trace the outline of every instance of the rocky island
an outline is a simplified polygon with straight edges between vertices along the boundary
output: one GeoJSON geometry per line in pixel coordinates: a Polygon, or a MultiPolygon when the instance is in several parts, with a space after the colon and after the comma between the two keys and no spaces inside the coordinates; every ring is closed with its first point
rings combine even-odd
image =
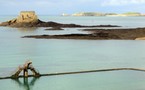
{"type": "Polygon", "coordinates": [[[21,11],[19,16],[18,17],[8,21],[0,23],[0,26],[4,26],[17,27],[58,27],[56,28],[61,27],[71,27],[69,28],[76,27],[117,27],[119,26],[113,25],[103,25],[89,26],[80,25],[72,24],[63,24],[55,22],[49,21],[51,22],[47,22],[39,20],[37,16],[34,11],[21,11]]]}
{"type": "MultiPolygon", "coordinates": [[[[113,13],[109,13],[95,12],[77,12],[79,13],[75,13],[70,16],[110,16],[119,17],[117,16],[122,17],[122,16],[125,17],[129,17],[132,16],[130,17],[139,16],[143,16],[145,15],[138,12],[126,12],[121,14],[113,13]]],[[[66,16],[66,14],[62,14],[62,16],[66,16]]],[[[68,15],[67,14],[67,16],[68,16],[68,15]]]]}

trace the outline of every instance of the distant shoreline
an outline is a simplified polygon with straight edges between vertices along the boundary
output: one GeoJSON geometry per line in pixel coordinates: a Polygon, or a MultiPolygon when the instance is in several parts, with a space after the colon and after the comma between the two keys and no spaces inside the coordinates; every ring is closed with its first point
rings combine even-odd
{"type": "Polygon", "coordinates": [[[126,12],[121,14],[115,13],[109,13],[95,12],[80,12],[72,14],[67,14],[63,13],[62,16],[105,16],[118,17],[124,17],[137,16],[145,16],[145,14],[141,14],[140,12],[126,12]]]}

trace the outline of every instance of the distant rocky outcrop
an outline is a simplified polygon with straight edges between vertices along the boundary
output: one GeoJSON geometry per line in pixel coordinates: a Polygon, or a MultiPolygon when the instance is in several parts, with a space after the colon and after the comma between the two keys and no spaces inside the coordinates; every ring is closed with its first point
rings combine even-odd
{"type": "Polygon", "coordinates": [[[141,16],[141,13],[137,12],[125,12],[127,13],[123,13],[123,15],[130,16],[141,16]]]}
{"type": "Polygon", "coordinates": [[[80,13],[75,13],[71,15],[74,16],[144,16],[144,15],[138,12],[128,12],[120,14],[114,13],[108,13],[94,12],[78,12],[80,13]]]}
{"type": "Polygon", "coordinates": [[[49,21],[51,22],[46,22],[39,20],[37,16],[34,11],[21,11],[19,16],[17,18],[1,23],[0,22],[0,26],[4,26],[17,27],[53,27],[53,29],[58,29],[60,27],[71,27],[69,28],[74,27],[101,27],[105,26],[106,28],[106,26],[111,27],[117,27],[119,26],[113,25],[108,25],[110,26],[106,25],[98,25],[94,26],[96,25],[92,26],[86,26],[74,24],[64,24],[53,22],[49,21]],[[58,28],[55,28],[56,27],[58,28]]]}
{"type": "Polygon", "coordinates": [[[104,13],[94,12],[80,12],[78,13],[72,14],[72,16],[105,16],[105,14],[104,13]]]}

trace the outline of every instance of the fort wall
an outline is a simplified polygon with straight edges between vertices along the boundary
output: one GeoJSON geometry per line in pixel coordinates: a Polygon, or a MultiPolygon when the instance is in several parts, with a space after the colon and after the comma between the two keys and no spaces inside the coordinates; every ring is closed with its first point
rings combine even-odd
{"type": "Polygon", "coordinates": [[[36,13],[35,15],[35,11],[21,11],[20,14],[17,19],[17,23],[23,23],[36,22],[38,19],[36,13]]]}

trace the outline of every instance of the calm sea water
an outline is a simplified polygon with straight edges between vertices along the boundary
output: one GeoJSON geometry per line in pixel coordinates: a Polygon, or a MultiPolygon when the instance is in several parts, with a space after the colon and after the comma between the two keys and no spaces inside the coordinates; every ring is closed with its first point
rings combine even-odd
{"type": "MultiPolygon", "coordinates": [[[[0,76],[10,75],[13,70],[19,65],[23,64],[27,60],[32,60],[33,64],[39,71],[41,73],[63,72],[68,71],[75,71],[95,69],[113,68],[122,67],[145,68],[145,41],[123,40],[71,40],[67,39],[63,40],[59,39],[35,39],[21,38],[22,36],[27,35],[55,34],[76,33],[88,33],[86,32],[82,32],[79,27],[74,29],[72,28],[66,28],[62,31],[45,31],[44,28],[20,28],[0,27],[0,76]]],[[[108,72],[94,73],[73,75],[57,76],[34,78],[14,80],[0,80],[0,90],[49,90],[47,89],[54,90],[97,90],[95,89],[102,90],[144,90],[145,88],[144,84],[145,84],[145,72],[127,71],[115,71],[113,72],[108,72]]],[[[94,25],[107,24],[120,25],[124,27],[145,27],[145,17],[72,17],[50,16],[39,16],[41,20],[48,21],[54,21],[62,23],[72,23],[86,25],[94,25]]],[[[0,16],[0,22],[8,20],[16,16],[0,16]]]]}

